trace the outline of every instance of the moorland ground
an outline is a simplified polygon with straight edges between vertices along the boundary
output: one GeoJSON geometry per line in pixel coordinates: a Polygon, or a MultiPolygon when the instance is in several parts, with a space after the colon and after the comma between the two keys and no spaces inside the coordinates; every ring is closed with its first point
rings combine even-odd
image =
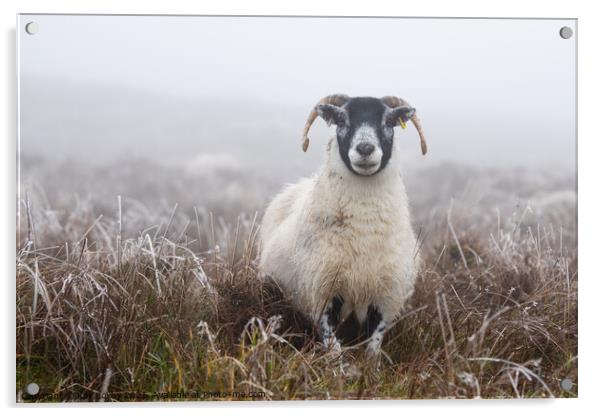
{"type": "Polygon", "coordinates": [[[572,179],[545,173],[478,171],[446,164],[420,173],[420,180],[407,180],[412,210],[424,263],[409,307],[387,332],[379,369],[364,358],[362,346],[343,347],[342,356],[321,347],[316,331],[275,283],[257,278],[257,233],[263,207],[280,185],[227,169],[197,176],[137,162],[93,170],[67,166],[49,167],[37,162],[25,165],[19,201],[16,290],[16,341],[17,395],[19,400],[282,400],[286,399],[568,397],[577,396],[577,286],[576,193],[572,179]],[[22,390],[33,381],[41,387],[37,396],[29,396],[22,390]],[[570,392],[560,387],[564,378],[574,382],[570,392]]]}

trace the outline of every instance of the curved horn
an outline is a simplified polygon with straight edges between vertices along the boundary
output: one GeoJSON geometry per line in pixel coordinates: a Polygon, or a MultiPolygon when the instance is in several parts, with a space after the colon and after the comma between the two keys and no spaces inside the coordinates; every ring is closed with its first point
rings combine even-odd
{"type": "Polygon", "coordinates": [[[346,95],[342,94],[335,94],[324,97],[320,100],[313,108],[309,115],[303,130],[302,141],[302,148],[305,153],[309,145],[308,131],[309,132],[311,126],[317,117],[318,113],[316,109],[317,106],[323,104],[329,104],[334,105],[340,107],[348,101],[350,97],[346,95]]]}
{"type": "MultiPolygon", "coordinates": [[[[425,136],[420,121],[416,115],[414,114],[410,119],[418,132],[420,139],[422,154],[426,154],[427,150],[427,146],[425,136]]],[[[380,99],[389,107],[393,108],[403,106],[412,107],[406,101],[398,97],[392,96],[386,96],[380,99]]]]}

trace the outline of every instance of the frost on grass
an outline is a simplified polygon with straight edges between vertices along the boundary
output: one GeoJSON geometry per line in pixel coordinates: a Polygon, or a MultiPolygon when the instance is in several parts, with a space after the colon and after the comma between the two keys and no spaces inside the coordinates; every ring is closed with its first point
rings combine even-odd
{"type": "Polygon", "coordinates": [[[577,265],[575,193],[570,180],[548,176],[497,172],[477,172],[446,165],[407,178],[416,230],[425,262],[409,309],[387,333],[380,370],[365,361],[360,347],[344,346],[341,356],[320,346],[315,329],[273,282],[257,279],[257,232],[263,205],[279,186],[267,180],[234,172],[235,166],[198,175],[134,162],[76,175],[69,166],[30,168],[22,183],[18,229],[17,276],[17,393],[19,400],[31,400],[19,392],[31,381],[38,383],[42,400],[145,400],[190,399],[249,400],[379,398],[471,398],[575,396],[577,392],[577,265]],[[573,391],[563,391],[559,383],[565,378],[573,381],[573,391]],[[194,396],[195,392],[214,392],[220,395],[194,396]]]}

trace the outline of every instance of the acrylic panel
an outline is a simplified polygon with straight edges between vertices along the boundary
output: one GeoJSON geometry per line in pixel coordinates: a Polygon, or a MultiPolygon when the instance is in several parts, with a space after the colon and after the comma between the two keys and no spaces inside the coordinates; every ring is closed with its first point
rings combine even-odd
{"type": "Polygon", "coordinates": [[[577,21],[573,19],[512,19],[81,15],[21,14],[17,18],[18,110],[18,190],[16,303],[17,401],[107,401],[500,398],[577,397],[577,293],[576,80],[577,21]]]}

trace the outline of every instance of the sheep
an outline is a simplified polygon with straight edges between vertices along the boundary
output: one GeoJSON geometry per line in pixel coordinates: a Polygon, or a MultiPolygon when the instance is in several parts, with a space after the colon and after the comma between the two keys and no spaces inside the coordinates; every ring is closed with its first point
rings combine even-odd
{"type": "Polygon", "coordinates": [[[323,345],[340,350],[341,341],[351,338],[366,337],[368,354],[379,354],[385,329],[400,315],[413,292],[415,279],[420,263],[416,237],[411,225],[408,201],[401,175],[399,143],[394,138],[394,127],[412,121],[419,134],[423,154],[426,154],[426,141],[414,108],[400,98],[389,96],[380,99],[334,94],[321,99],[311,111],[304,129],[302,149],[306,152],[309,142],[308,131],[318,115],[330,125],[337,124],[336,135],[328,142],[325,163],[315,175],[284,188],[270,203],[265,212],[259,232],[260,248],[259,270],[262,276],[271,276],[320,329],[323,345]],[[351,322],[351,337],[340,330],[346,322],[351,322]]]}

